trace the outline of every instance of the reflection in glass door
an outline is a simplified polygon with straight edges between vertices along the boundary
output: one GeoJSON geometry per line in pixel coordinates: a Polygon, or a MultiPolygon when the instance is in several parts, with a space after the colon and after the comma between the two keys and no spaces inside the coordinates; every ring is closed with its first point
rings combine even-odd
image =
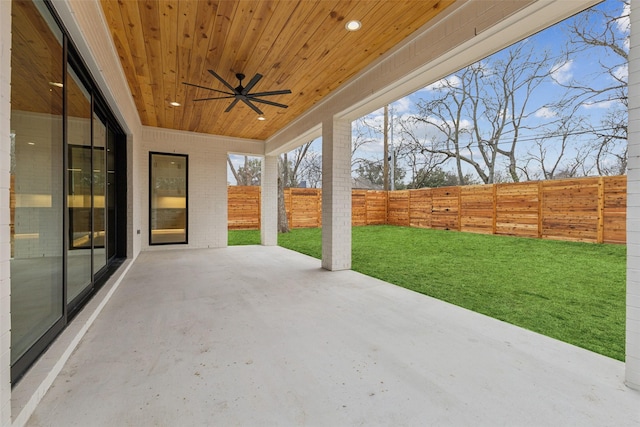
{"type": "Polygon", "coordinates": [[[10,206],[11,342],[11,365],[20,369],[27,364],[22,356],[45,334],[61,321],[63,314],[63,200],[64,196],[62,155],[63,149],[63,83],[62,44],[63,36],[50,15],[41,15],[35,4],[28,2],[13,2],[11,11],[12,17],[11,96],[10,195],[8,199],[10,206]]]}
{"type": "Polygon", "coordinates": [[[116,256],[116,163],[115,159],[116,135],[111,129],[108,129],[107,138],[107,152],[106,159],[107,181],[107,228],[106,226],[107,234],[106,242],[107,248],[107,259],[110,260],[116,256]]]}
{"type": "Polygon", "coordinates": [[[94,114],[93,125],[93,199],[93,273],[96,273],[106,265],[106,247],[105,207],[106,195],[106,162],[105,149],[107,134],[107,129],[105,124],[94,114]]]}
{"type": "Polygon", "coordinates": [[[67,99],[68,183],[69,239],[67,254],[67,303],[71,302],[86,288],[90,285],[92,277],[91,258],[92,235],[91,196],[92,167],[91,130],[91,100],[90,95],[74,72],[69,68],[67,79],[67,99]]]}
{"type": "Polygon", "coordinates": [[[159,153],[150,153],[150,207],[149,211],[150,235],[150,245],[188,243],[187,239],[188,235],[187,229],[188,225],[187,217],[188,179],[188,157],[184,155],[159,153]]]}

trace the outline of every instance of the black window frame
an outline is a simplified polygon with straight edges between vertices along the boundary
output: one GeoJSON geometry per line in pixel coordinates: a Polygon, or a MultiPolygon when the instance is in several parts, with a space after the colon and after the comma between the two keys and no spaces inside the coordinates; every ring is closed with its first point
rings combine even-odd
{"type": "Polygon", "coordinates": [[[149,168],[148,179],[149,183],[148,188],[149,193],[148,198],[148,246],[154,246],[181,245],[189,245],[189,172],[189,158],[188,154],[173,153],[167,152],[149,151],[149,168]],[[153,155],[171,156],[185,159],[185,231],[185,236],[184,241],[178,242],[160,242],[154,243],[152,240],[152,214],[153,182],[152,178],[153,160],[153,155]]]}

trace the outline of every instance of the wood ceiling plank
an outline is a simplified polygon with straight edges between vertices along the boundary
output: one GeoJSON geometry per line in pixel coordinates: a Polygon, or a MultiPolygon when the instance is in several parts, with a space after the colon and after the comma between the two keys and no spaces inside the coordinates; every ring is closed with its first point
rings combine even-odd
{"type": "MultiPolygon", "coordinates": [[[[190,81],[192,72],[191,60],[194,44],[196,37],[196,29],[197,11],[200,3],[189,1],[180,1],[178,7],[179,12],[177,25],[178,55],[178,75],[181,81],[190,81]]],[[[186,127],[184,124],[185,117],[189,117],[189,105],[185,102],[179,111],[181,116],[178,122],[181,129],[186,127]]],[[[178,93],[182,93],[187,89],[183,87],[179,87],[178,93]]]]}
{"type": "MultiPolygon", "coordinates": [[[[214,88],[218,83],[206,69],[215,68],[220,53],[224,48],[227,36],[236,5],[232,2],[223,1],[215,4],[209,4],[205,6],[214,6],[216,10],[210,10],[200,3],[196,15],[199,43],[195,45],[192,53],[190,78],[187,82],[214,88]]],[[[199,128],[203,117],[213,117],[204,113],[201,103],[193,103],[193,99],[212,96],[215,92],[189,87],[186,91],[186,97],[185,102],[188,106],[189,113],[184,130],[194,131],[199,128]]]]}
{"type": "Polygon", "coordinates": [[[138,111],[141,121],[142,121],[141,111],[144,109],[144,104],[142,94],[133,63],[133,57],[131,52],[128,38],[124,29],[124,25],[117,0],[101,0],[102,9],[111,31],[111,35],[123,69],[128,81],[130,90],[138,111]]]}
{"type": "Polygon", "coordinates": [[[148,77],[149,75],[147,57],[146,59],[145,38],[146,32],[141,23],[137,1],[128,2],[127,1],[118,2],[120,14],[122,15],[123,28],[130,50],[134,68],[137,76],[148,77]]]}
{"type": "Polygon", "coordinates": [[[157,125],[164,127],[167,126],[165,119],[165,108],[167,104],[164,88],[164,82],[163,71],[169,68],[162,53],[161,30],[159,3],[157,0],[147,0],[138,2],[138,7],[141,25],[145,30],[146,35],[144,38],[145,52],[147,60],[149,81],[153,98],[152,110],[148,113],[155,115],[157,125]]]}
{"type": "MultiPolygon", "coordinates": [[[[357,1],[340,1],[334,3],[329,11],[316,19],[320,23],[317,27],[308,33],[304,44],[301,49],[293,53],[293,57],[287,59],[292,65],[284,68],[278,77],[278,81],[288,81],[290,85],[301,89],[297,93],[298,97],[313,97],[318,99],[325,94],[318,87],[319,80],[309,80],[307,73],[301,70],[310,70],[310,73],[316,72],[328,76],[331,83],[337,77],[333,71],[338,63],[323,59],[330,52],[342,43],[343,38],[348,34],[344,27],[345,17],[356,15],[357,1]],[[315,67],[308,67],[307,63],[313,63],[315,67]]],[[[336,50],[341,57],[345,52],[336,50]]],[[[374,2],[370,7],[376,7],[374,2]]]]}
{"type": "Polygon", "coordinates": [[[267,35],[266,33],[275,30],[269,25],[276,5],[274,1],[259,1],[255,4],[255,8],[251,14],[251,18],[248,29],[245,34],[239,47],[232,66],[232,71],[245,73],[249,80],[256,72],[260,71],[255,67],[260,63],[258,56],[254,57],[254,51],[262,44],[263,37],[267,35]],[[248,68],[250,63],[253,68],[248,68]]]}
{"type": "Polygon", "coordinates": [[[376,58],[384,54],[392,47],[404,39],[417,29],[416,16],[423,18],[434,10],[434,5],[443,2],[438,0],[431,0],[417,3],[391,2],[381,2],[376,6],[359,12],[364,14],[362,20],[364,28],[358,32],[345,34],[350,37],[354,36],[355,40],[339,39],[333,39],[336,44],[342,43],[354,46],[350,55],[345,56],[338,50],[334,50],[323,57],[318,57],[313,60],[320,64],[327,64],[337,63],[342,65],[332,71],[337,75],[342,77],[331,80],[324,71],[325,67],[320,66],[315,69],[321,72],[311,73],[304,76],[305,80],[330,82],[318,92],[319,97],[323,97],[341,85],[371,62],[371,52],[376,52],[376,58]],[[384,18],[395,13],[397,17],[393,24],[382,27],[367,28],[367,23],[384,22],[384,18]]]}
{"type": "MultiPolygon", "coordinates": [[[[245,33],[248,31],[256,1],[237,1],[232,14],[228,13],[220,16],[220,18],[229,20],[230,25],[225,27],[225,31],[219,35],[225,39],[222,51],[218,51],[218,53],[213,60],[215,61],[214,71],[234,87],[237,81],[234,76],[233,63],[245,33]]],[[[238,104],[234,109],[234,114],[230,117],[229,113],[222,112],[230,104],[223,101],[217,102],[213,101],[211,102],[203,102],[198,105],[201,111],[200,118],[206,117],[213,122],[214,126],[222,126],[227,127],[232,124],[229,120],[232,117],[235,122],[243,121],[241,104],[238,104]]],[[[213,78],[210,87],[220,90],[227,90],[223,85],[213,78]]],[[[192,129],[202,132],[210,126],[204,123],[201,126],[199,121],[192,129]]],[[[196,124],[192,119],[192,125],[196,124]]]]}
{"type": "Polygon", "coordinates": [[[170,128],[174,128],[176,120],[176,108],[167,104],[170,102],[184,102],[177,98],[178,88],[179,81],[177,77],[178,63],[177,42],[178,24],[178,0],[159,0],[159,12],[161,44],[163,63],[163,84],[165,100],[166,102],[164,115],[165,119],[163,127],[170,128]]]}
{"type": "Polygon", "coordinates": [[[137,2],[119,1],[118,6],[122,18],[124,37],[128,42],[129,50],[131,53],[131,65],[135,73],[135,83],[139,86],[141,98],[137,103],[142,124],[149,126],[158,126],[156,118],[152,91],[150,85],[149,67],[146,53],[145,40],[146,30],[142,25],[137,2]]]}

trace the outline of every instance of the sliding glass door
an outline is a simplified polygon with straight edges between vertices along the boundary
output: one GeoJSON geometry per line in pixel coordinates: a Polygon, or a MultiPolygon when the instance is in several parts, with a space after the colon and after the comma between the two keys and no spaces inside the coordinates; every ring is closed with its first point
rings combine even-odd
{"type": "Polygon", "coordinates": [[[67,34],[46,2],[39,0],[12,0],[11,97],[10,236],[11,250],[10,265],[11,295],[11,378],[15,383],[64,328],[73,316],[119,265],[119,260],[126,256],[126,160],[125,137],[115,118],[101,96],[67,34]]]}

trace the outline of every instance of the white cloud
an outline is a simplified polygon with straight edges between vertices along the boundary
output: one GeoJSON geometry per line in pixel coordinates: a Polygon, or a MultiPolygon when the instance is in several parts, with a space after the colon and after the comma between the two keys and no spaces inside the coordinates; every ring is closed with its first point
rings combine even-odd
{"type": "Polygon", "coordinates": [[[619,103],[619,100],[607,100],[605,101],[594,102],[586,103],[582,104],[582,107],[586,109],[608,109],[612,108],[615,104],[619,103]]]}
{"type": "Polygon", "coordinates": [[[630,36],[629,38],[630,30],[630,2],[625,3],[620,15],[615,22],[616,29],[625,36],[624,45],[628,52],[630,45],[630,36]]]}
{"type": "Polygon", "coordinates": [[[551,76],[554,80],[560,84],[566,84],[570,82],[573,77],[573,70],[572,72],[573,64],[573,60],[569,60],[563,63],[555,64],[552,68],[550,72],[551,76]]]}
{"type": "Polygon", "coordinates": [[[409,97],[405,97],[396,101],[392,104],[393,112],[394,110],[394,115],[397,114],[402,114],[408,112],[410,112],[414,110],[414,105],[412,101],[411,101],[409,97]]]}
{"type": "Polygon", "coordinates": [[[460,78],[455,75],[451,75],[433,83],[425,87],[423,90],[430,91],[443,89],[447,87],[460,87],[462,82],[460,78]]]}
{"type": "Polygon", "coordinates": [[[619,31],[624,34],[629,34],[630,28],[630,2],[625,4],[621,12],[620,17],[616,20],[615,24],[618,30],[619,31]]]}
{"type": "Polygon", "coordinates": [[[556,112],[551,109],[547,107],[541,107],[535,112],[534,116],[538,118],[546,118],[546,119],[555,117],[557,116],[556,112]]]}
{"type": "Polygon", "coordinates": [[[613,75],[618,79],[622,80],[623,81],[628,81],[628,64],[625,64],[618,67],[618,68],[613,71],[613,75]]]}

